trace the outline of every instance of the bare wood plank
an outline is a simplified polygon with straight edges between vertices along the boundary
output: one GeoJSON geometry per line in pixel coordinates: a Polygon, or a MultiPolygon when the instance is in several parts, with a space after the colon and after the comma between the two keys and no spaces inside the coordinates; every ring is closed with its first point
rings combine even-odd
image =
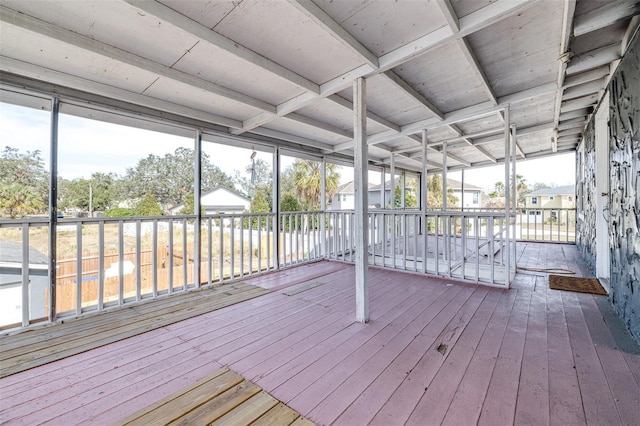
{"type": "Polygon", "coordinates": [[[160,400],[155,403],[150,405],[144,409],[129,416],[116,423],[122,425],[131,423],[144,416],[148,415],[153,411],[161,408],[174,402],[175,399],[192,391],[204,385],[213,380],[222,376],[225,380],[234,379],[236,375],[227,368],[221,368],[212,374],[196,381],[193,385],[185,388],[178,392],[160,400]]]}
{"type": "Polygon", "coordinates": [[[251,425],[254,426],[289,425],[301,416],[301,415],[281,402],[275,406],[254,421],[251,425]]]}
{"type": "Polygon", "coordinates": [[[181,425],[208,424],[220,418],[233,409],[261,391],[260,387],[248,381],[243,381],[218,396],[214,399],[210,399],[195,410],[182,415],[172,423],[164,422],[176,426],[181,425]]]}
{"type": "Polygon", "coordinates": [[[316,424],[310,420],[306,418],[301,416],[292,423],[291,424],[290,426],[316,426],[316,424]]]}
{"type": "Polygon", "coordinates": [[[223,416],[211,423],[211,426],[240,425],[247,425],[252,424],[255,420],[259,418],[278,404],[278,400],[274,398],[265,391],[262,391],[245,401],[223,416]]]}

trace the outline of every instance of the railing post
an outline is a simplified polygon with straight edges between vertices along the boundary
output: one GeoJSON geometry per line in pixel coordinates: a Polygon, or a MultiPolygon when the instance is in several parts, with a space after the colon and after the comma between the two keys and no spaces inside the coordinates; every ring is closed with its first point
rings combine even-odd
{"type": "Polygon", "coordinates": [[[326,245],[327,241],[325,217],[326,205],[326,161],[325,157],[322,157],[321,170],[321,214],[318,216],[321,216],[320,221],[320,236],[321,234],[320,243],[321,257],[324,258],[326,257],[326,245]]]}
{"type": "MultiPolygon", "coordinates": [[[[194,221],[194,231],[193,276],[195,289],[201,286],[201,223],[202,219],[201,208],[201,191],[202,139],[202,133],[200,129],[197,129],[195,134],[194,147],[195,156],[194,161],[194,213],[196,217],[194,221]]],[[[211,255],[209,252],[209,258],[211,255]]]]}
{"type": "Polygon", "coordinates": [[[52,101],[50,144],[50,162],[49,185],[49,228],[48,251],[49,257],[48,261],[49,285],[49,307],[48,318],[50,322],[55,321],[57,316],[56,299],[56,295],[57,275],[56,271],[57,267],[57,188],[58,166],[58,129],[59,107],[59,99],[55,96],[52,101]]]}
{"type": "Polygon", "coordinates": [[[272,252],[274,269],[277,270],[280,268],[280,237],[280,214],[281,216],[280,207],[280,170],[281,166],[280,161],[280,151],[279,147],[275,147],[273,153],[273,163],[272,186],[272,212],[274,213],[273,222],[273,254],[272,252]]]}

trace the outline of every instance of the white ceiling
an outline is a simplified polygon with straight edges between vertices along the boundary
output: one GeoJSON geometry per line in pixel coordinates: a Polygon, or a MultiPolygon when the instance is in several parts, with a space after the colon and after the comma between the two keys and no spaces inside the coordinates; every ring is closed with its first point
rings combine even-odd
{"type": "Polygon", "coordinates": [[[640,1],[570,0],[468,0],[404,1],[368,0],[315,1],[213,0],[107,0],[103,1],[27,0],[0,0],[0,80],[11,85],[12,77],[21,76],[99,97],[127,101],[133,109],[143,107],[194,119],[233,135],[258,135],[299,144],[316,153],[351,155],[353,130],[352,83],[356,77],[367,78],[367,132],[371,160],[388,163],[393,152],[397,168],[421,169],[421,131],[426,128],[430,147],[427,154],[430,170],[442,167],[442,142],[447,141],[447,166],[453,169],[489,165],[504,161],[503,110],[508,104],[518,135],[518,155],[522,159],[575,150],[585,124],[638,23],[640,1]]]}

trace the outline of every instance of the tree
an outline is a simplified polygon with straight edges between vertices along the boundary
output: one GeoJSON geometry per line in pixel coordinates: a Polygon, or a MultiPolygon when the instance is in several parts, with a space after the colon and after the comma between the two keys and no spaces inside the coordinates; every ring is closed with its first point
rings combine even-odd
{"type": "Polygon", "coordinates": [[[39,150],[22,153],[16,148],[5,146],[0,156],[0,184],[2,195],[0,202],[3,216],[16,217],[45,212],[48,204],[48,174],[44,167],[44,163],[39,150]]]}
{"type": "MultiPolygon", "coordinates": [[[[194,167],[194,149],[178,147],[173,154],[169,153],[162,157],[152,154],[138,161],[135,167],[127,169],[120,192],[119,196],[123,198],[139,198],[151,193],[165,209],[176,205],[183,204],[187,195],[193,193],[194,167]]],[[[202,152],[201,185],[202,191],[206,192],[220,186],[235,189],[231,178],[210,162],[208,154],[202,152]]]]}
{"type": "MultiPolygon", "coordinates": [[[[186,195],[183,208],[180,210],[179,214],[184,215],[193,215],[195,211],[195,205],[194,196],[191,192],[191,194],[186,195]]],[[[205,209],[201,206],[200,210],[201,214],[205,214],[205,209]]]]}
{"type": "MultiPolygon", "coordinates": [[[[427,207],[434,208],[441,208],[443,205],[443,193],[442,189],[443,183],[441,175],[436,174],[434,175],[429,175],[427,178],[427,207]]],[[[458,198],[453,195],[453,189],[448,187],[447,192],[447,206],[454,206],[458,202],[458,198]]]]}
{"type": "Polygon", "coordinates": [[[149,193],[142,198],[134,210],[136,216],[159,216],[163,214],[162,208],[153,194],[149,193]]]}
{"type": "MultiPolygon", "coordinates": [[[[293,183],[295,188],[296,194],[300,197],[305,208],[311,210],[316,210],[320,208],[321,202],[321,189],[322,163],[315,161],[298,159],[293,163],[292,168],[293,183]]],[[[336,191],[339,184],[340,176],[337,170],[337,165],[330,163],[326,163],[325,192],[327,200],[332,198],[336,191]]]]}
{"type": "MultiPolygon", "coordinates": [[[[516,189],[518,196],[517,201],[517,205],[524,206],[526,194],[531,191],[526,183],[526,179],[522,175],[516,174],[516,189]]],[[[504,198],[506,195],[504,182],[496,182],[494,186],[494,190],[489,195],[490,198],[504,198]]],[[[510,185],[513,181],[511,179],[510,185]]],[[[504,200],[502,204],[504,207],[504,200]]]]}
{"type": "Polygon", "coordinates": [[[12,218],[23,217],[29,214],[37,213],[45,209],[45,204],[40,195],[34,188],[25,185],[21,183],[10,183],[2,182],[0,185],[0,211],[2,216],[12,218]]]}

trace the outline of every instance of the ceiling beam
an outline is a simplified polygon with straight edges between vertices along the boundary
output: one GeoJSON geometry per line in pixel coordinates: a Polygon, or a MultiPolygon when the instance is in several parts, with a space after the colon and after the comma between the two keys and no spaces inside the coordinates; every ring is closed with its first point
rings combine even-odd
{"type": "Polygon", "coordinates": [[[220,34],[164,5],[154,0],[124,0],[128,3],[145,13],[156,17],[201,39],[258,67],[268,71],[295,85],[307,91],[319,94],[320,90],[319,85],[296,73],[220,34]]]}
{"type": "Polygon", "coordinates": [[[377,72],[382,72],[391,69],[427,52],[432,49],[454,39],[468,36],[506,18],[519,13],[538,1],[536,0],[498,0],[464,17],[459,19],[459,31],[455,31],[447,25],[385,54],[378,58],[379,67],[377,72]]]}
{"type": "Polygon", "coordinates": [[[242,124],[238,121],[196,109],[179,105],[166,101],[115,87],[57,71],[4,56],[0,56],[0,70],[10,73],[15,74],[61,86],[68,87],[107,98],[127,102],[131,104],[169,113],[231,128],[238,128],[242,124]]]}
{"type": "Polygon", "coordinates": [[[436,3],[439,7],[441,11],[443,16],[447,22],[448,26],[455,32],[458,32],[460,29],[460,25],[459,20],[456,13],[449,0],[437,0],[436,3]]]}
{"type": "Polygon", "coordinates": [[[605,88],[606,84],[604,78],[579,85],[578,85],[565,89],[563,93],[562,100],[564,101],[573,99],[590,94],[597,93],[605,88]]]}
{"type": "Polygon", "coordinates": [[[432,114],[439,118],[440,120],[444,119],[444,114],[424,96],[417,91],[393,71],[387,71],[381,74],[381,75],[385,77],[399,89],[421,104],[424,107],[432,114]]]}
{"type": "Polygon", "coordinates": [[[315,119],[307,116],[302,115],[298,113],[291,113],[283,117],[283,118],[287,119],[323,130],[334,134],[342,136],[347,139],[353,139],[353,131],[348,131],[343,129],[315,119]]]}
{"type": "Polygon", "coordinates": [[[610,69],[611,68],[607,65],[597,68],[577,74],[572,75],[565,78],[563,84],[563,90],[578,85],[590,82],[594,80],[600,79],[605,77],[609,75],[610,69]]]}
{"type": "Polygon", "coordinates": [[[466,60],[471,67],[474,73],[480,82],[484,91],[487,96],[489,100],[493,105],[497,105],[497,99],[495,94],[488,79],[466,39],[463,38],[458,40],[458,44],[460,47],[466,60]]]}
{"type": "Polygon", "coordinates": [[[598,102],[598,94],[593,94],[562,102],[561,107],[561,113],[575,110],[594,105],[598,102]]]}
{"type": "Polygon", "coordinates": [[[365,61],[370,66],[372,70],[378,68],[378,59],[376,55],[369,50],[356,39],[339,24],[311,0],[289,0],[289,3],[295,7],[299,11],[330,35],[341,44],[365,61]]]}
{"type": "Polygon", "coordinates": [[[569,63],[566,70],[566,74],[567,76],[583,72],[597,68],[604,65],[607,65],[621,57],[621,48],[620,43],[615,43],[582,54],[578,56],[574,56],[569,63]]]}
{"type": "MultiPolygon", "coordinates": [[[[569,47],[576,4],[576,0],[564,0],[562,28],[562,34],[559,52],[558,60],[557,91],[555,96],[554,111],[554,121],[556,128],[559,122],[562,99],[564,88],[563,88],[566,76],[567,65],[573,54],[570,52],[569,47]]],[[[552,143],[552,152],[557,148],[554,140],[552,143]]]]}
{"type": "Polygon", "coordinates": [[[583,15],[576,17],[573,31],[573,35],[577,37],[599,29],[607,27],[615,23],[626,19],[640,13],[640,3],[633,0],[610,2],[603,2],[604,5],[583,15]]]}
{"type": "Polygon", "coordinates": [[[177,70],[144,58],[104,43],[29,16],[0,5],[0,20],[4,22],[70,45],[137,68],[174,81],[182,83],[248,106],[264,111],[272,115],[276,113],[276,106],[268,103],[177,70]]]}
{"type": "MultiPolygon", "coordinates": [[[[321,85],[319,94],[315,96],[303,96],[295,98],[277,106],[277,116],[282,116],[308,105],[318,98],[332,95],[339,91],[350,87],[352,81],[360,77],[371,77],[391,69],[420,55],[452,39],[467,36],[499,21],[520,12],[539,0],[498,0],[459,20],[460,22],[460,31],[456,34],[448,27],[444,27],[384,55],[378,58],[378,69],[371,70],[370,64],[366,63],[359,67],[333,79],[321,85]]],[[[261,114],[243,122],[243,129],[233,131],[239,134],[267,123],[276,117],[270,117],[265,114],[261,114]]],[[[126,0],[131,1],[146,3],[141,0],[126,0]]]]}

